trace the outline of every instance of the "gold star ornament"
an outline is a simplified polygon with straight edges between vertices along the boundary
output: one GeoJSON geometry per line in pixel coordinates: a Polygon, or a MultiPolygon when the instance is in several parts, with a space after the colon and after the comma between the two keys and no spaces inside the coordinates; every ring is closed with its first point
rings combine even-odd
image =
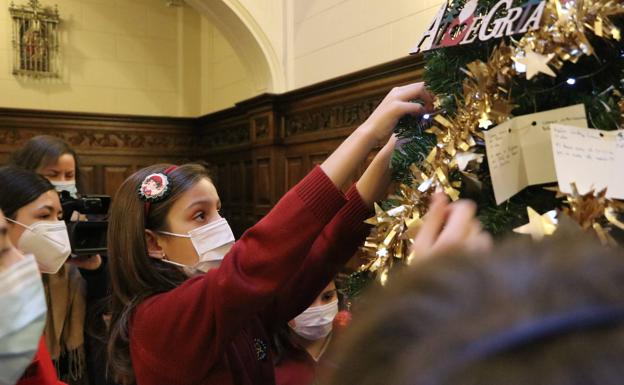
{"type": "Polygon", "coordinates": [[[529,219],[529,223],[514,229],[513,231],[520,234],[526,234],[531,235],[532,238],[537,241],[541,240],[544,236],[553,234],[557,228],[554,217],[555,215],[555,211],[550,211],[542,215],[538,214],[535,210],[528,206],[527,209],[529,219]]]}
{"type": "Polygon", "coordinates": [[[530,80],[540,73],[542,73],[552,77],[556,77],[555,72],[549,67],[548,63],[555,57],[554,53],[544,55],[537,53],[531,49],[527,49],[524,53],[524,56],[517,56],[512,58],[516,64],[516,70],[519,72],[526,72],[527,79],[530,80]]]}

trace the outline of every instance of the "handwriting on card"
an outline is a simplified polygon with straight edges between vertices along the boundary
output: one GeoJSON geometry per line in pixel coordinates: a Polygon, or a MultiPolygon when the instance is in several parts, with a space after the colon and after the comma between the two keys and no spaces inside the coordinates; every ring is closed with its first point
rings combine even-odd
{"type": "Polygon", "coordinates": [[[553,182],[557,181],[551,143],[550,125],[554,122],[565,122],[569,125],[580,126],[587,126],[584,104],[573,106],[517,117],[494,128],[484,132],[489,166],[497,204],[500,204],[530,185],[553,182]]]}
{"type": "Polygon", "coordinates": [[[527,186],[526,173],[524,170],[521,147],[516,133],[511,129],[513,122],[508,121],[492,129],[484,132],[485,136],[490,173],[494,188],[495,197],[498,204],[508,199],[527,186]]]}
{"type": "Polygon", "coordinates": [[[554,124],[551,131],[552,145],[559,188],[563,192],[572,193],[571,183],[575,183],[579,193],[584,194],[593,189],[598,190],[607,188],[607,197],[624,198],[624,192],[618,166],[624,158],[622,153],[624,149],[619,138],[623,136],[621,131],[604,131],[586,128],[571,127],[566,125],[554,124]]]}

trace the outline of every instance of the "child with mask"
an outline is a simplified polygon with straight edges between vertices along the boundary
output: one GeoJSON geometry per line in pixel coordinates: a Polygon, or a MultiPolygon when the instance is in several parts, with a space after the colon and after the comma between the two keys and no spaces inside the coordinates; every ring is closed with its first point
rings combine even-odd
{"type": "Polygon", "coordinates": [[[338,296],[335,284],[333,280],[323,290],[310,306],[310,307],[289,322],[274,334],[273,341],[275,368],[275,384],[280,385],[288,385],[311,384],[318,378],[317,370],[323,363],[322,359],[329,346],[334,340],[334,320],[339,310],[338,296]]]}
{"type": "Polygon", "coordinates": [[[44,291],[36,258],[31,253],[25,256],[14,247],[9,236],[9,227],[1,210],[0,213],[0,307],[2,311],[0,315],[0,385],[64,385],[58,378],[42,335],[46,317],[46,303],[44,291]]]}
{"type": "Polygon", "coordinates": [[[420,83],[394,89],[364,124],[357,129],[321,166],[316,168],[280,200],[270,213],[243,235],[222,258],[224,248],[228,248],[232,238],[226,222],[218,213],[219,195],[202,167],[195,165],[157,165],[138,171],[122,184],[113,201],[108,236],[113,294],[109,362],[113,372],[124,383],[181,385],[186,384],[274,384],[274,371],[268,340],[269,330],[292,319],[305,310],[365,238],[367,229],[362,222],[369,216],[373,201],[381,197],[387,187],[388,158],[377,157],[356,185],[344,195],[340,191],[378,141],[387,141],[398,119],[403,115],[424,113],[424,107],[408,101],[421,97],[431,108],[431,97],[420,83]],[[189,273],[206,270],[205,261],[212,263],[207,272],[189,278],[189,273]],[[153,190],[155,176],[161,183],[153,190]]]}
{"type": "MultiPolygon", "coordinates": [[[[70,376],[74,379],[85,377],[84,369],[77,373],[69,373],[69,367],[79,367],[85,369],[84,365],[75,366],[73,357],[86,355],[91,385],[104,384],[104,346],[100,339],[92,336],[105,334],[105,326],[102,317],[104,312],[103,299],[108,295],[109,289],[106,262],[106,258],[99,255],[88,257],[73,257],[68,259],[58,272],[46,280],[46,292],[49,297],[62,297],[63,293],[55,293],[58,289],[62,291],[69,287],[70,292],[78,291],[81,295],[76,301],[86,302],[88,318],[82,321],[83,325],[75,327],[85,330],[85,347],[80,346],[78,351],[68,354],[61,348],[64,343],[63,336],[54,332],[50,325],[62,325],[70,321],[75,316],[61,309],[68,308],[65,304],[55,303],[56,310],[49,313],[46,333],[46,337],[54,359],[64,379],[70,376]],[[76,275],[76,267],[87,284],[86,296],[76,285],[78,280],[70,281],[70,277],[76,275]]],[[[71,198],[77,198],[80,194],[80,160],[73,148],[61,138],[47,135],[40,135],[29,139],[20,150],[12,154],[10,161],[12,165],[33,171],[49,180],[58,193],[67,192],[71,198]]],[[[85,220],[84,216],[76,212],[71,218],[85,220]]],[[[76,324],[81,321],[73,320],[76,324]]],[[[62,330],[62,326],[56,326],[62,330]]]]}

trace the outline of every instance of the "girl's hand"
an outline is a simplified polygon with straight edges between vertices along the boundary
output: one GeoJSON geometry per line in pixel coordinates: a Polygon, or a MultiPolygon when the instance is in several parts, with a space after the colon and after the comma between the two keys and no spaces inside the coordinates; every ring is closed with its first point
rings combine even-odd
{"type": "Polygon", "coordinates": [[[441,193],[436,193],[433,197],[429,210],[419,231],[414,240],[410,257],[410,261],[419,261],[437,255],[455,251],[476,252],[488,252],[492,245],[492,240],[490,235],[482,230],[480,222],[475,218],[476,210],[476,205],[470,201],[462,200],[449,204],[447,197],[441,193]]]}
{"type": "Polygon", "coordinates": [[[427,92],[423,83],[417,83],[393,89],[384,99],[368,119],[351,134],[321,165],[321,168],[338,188],[344,188],[352,179],[353,175],[359,166],[366,158],[371,150],[381,142],[386,143],[399,119],[406,114],[419,114],[432,109],[432,96],[427,92]],[[425,106],[409,101],[418,98],[425,102],[425,106]]]}
{"type": "Polygon", "coordinates": [[[408,114],[413,115],[420,115],[433,110],[433,97],[426,89],[425,84],[421,82],[393,88],[383,100],[362,126],[369,130],[379,142],[383,142],[387,141],[398,121],[401,117],[408,114]],[[424,106],[418,103],[410,102],[415,99],[420,99],[425,102],[424,106]]]}

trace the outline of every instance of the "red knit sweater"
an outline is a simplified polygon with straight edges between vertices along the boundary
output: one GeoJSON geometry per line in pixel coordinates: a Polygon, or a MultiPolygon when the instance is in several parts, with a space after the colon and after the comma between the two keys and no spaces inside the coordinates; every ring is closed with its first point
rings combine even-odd
{"type": "Polygon", "coordinates": [[[189,280],[174,290],[149,298],[137,307],[130,328],[130,349],[133,367],[138,385],[241,384],[274,384],[274,373],[267,329],[271,325],[283,324],[305,309],[333,276],[337,265],[325,262],[339,259],[345,249],[351,249],[362,241],[365,235],[365,227],[362,223],[369,211],[353,189],[348,195],[355,197],[345,204],[346,199],[318,166],[302,181],[287,193],[267,216],[246,232],[227,255],[219,268],[189,280]],[[310,259],[324,265],[310,264],[310,259]],[[310,270],[302,271],[302,266],[309,266],[310,270]],[[302,278],[294,283],[293,277],[302,278]]]}
{"type": "Polygon", "coordinates": [[[30,365],[26,369],[24,373],[16,385],[66,385],[66,384],[58,380],[56,371],[54,367],[49,353],[45,344],[43,335],[40,340],[38,349],[30,365]]]}
{"type": "Polygon", "coordinates": [[[316,378],[316,374],[318,363],[311,357],[305,349],[292,346],[288,346],[284,351],[282,360],[275,366],[275,379],[276,385],[309,385],[313,384],[316,378]]]}

